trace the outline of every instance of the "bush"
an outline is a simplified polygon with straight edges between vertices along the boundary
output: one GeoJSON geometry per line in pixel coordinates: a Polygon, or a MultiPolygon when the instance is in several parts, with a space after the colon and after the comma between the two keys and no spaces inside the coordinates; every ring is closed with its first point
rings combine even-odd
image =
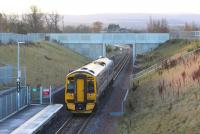
{"type": "Polygon", "coordinates": [[[194,50],[193,48],[190,48],[186,50],[188,51],[186,52],[190,52],[194,50]]]}
{"type": "Polygon", "coordinates": [[[137,82],[133,82],[132,87],[132,91],[135,91],[139,86],[139,79],[137,82]]]}
{"type": "Polygon", "coordinates": [[[110,53],[111,51],[112,53],[112,49],[111,46],[107,46],[106,48],[106,52],[110,53]]]}

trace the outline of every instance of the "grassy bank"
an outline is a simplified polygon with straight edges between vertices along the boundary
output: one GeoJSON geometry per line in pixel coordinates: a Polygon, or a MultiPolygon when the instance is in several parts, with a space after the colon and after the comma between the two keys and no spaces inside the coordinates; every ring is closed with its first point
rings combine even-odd
{"type": "MultiPolygon", "coordinates": [[[[175,58],[175,64],[163,65],[163,68],[157,71],[147,75],[134,81],[134,88],[131,90],[127,100],[126,109],[127,111],[125,116],[121,119],[121,123],[119,125],[119,133],[146,134],[195,134],[200,132],[200,107],[199,103],[200,99],[200,54],[199,52],[190,56],[186,59],[180,58],[175,58]]],[[[191,47],[196,46],[192,43],[198,44],[195,40],[195,42],[189,42],[188,46],[180,47],[180,50],[173,50],[179,47],[175,47],[168,52],[170,53],[160,51],[163,55],[167,55],[175,53],[179,53],[187,51],[191,47]]]]}
{"type": "Polygon", "coordinates": [[[180,40],[170,40],[165,43],[161,44],[154,50],[143,55],[138,55],[137,58],[138,66],[139,66],[141,70],[149,67],[157,62],[158,62],[164,59],[168,58],[172,56],[178,56],[191,51],[195,49],[200,47],[200,41],[196,40],[197,41],[180,40]]]}
{"type": "MultiPolygon", "coordinates": [[[[38,43],[26,45],[26,46],[22,45],[21,48],[21,60],[22,66],[26,65],[27,69],[27,83],[34,87],[41,84],[43,86],[49,86],[50,84],[53,86],[57,86],[64,85],[64,79],[69,70],[77,68],[89,62],[91,60],[87,58],[76,53],[69,49],[63,47],[57,44],[45,42],[38,42],[38,43]]],[[[17,60],[16,55],[17,57],[17,46],[15,45],[9,45],[3,46],[4,45],[0,46],[0,61],[3,61],[3,63],[10,64],[14,66],[16,66],[17,60]]]]}

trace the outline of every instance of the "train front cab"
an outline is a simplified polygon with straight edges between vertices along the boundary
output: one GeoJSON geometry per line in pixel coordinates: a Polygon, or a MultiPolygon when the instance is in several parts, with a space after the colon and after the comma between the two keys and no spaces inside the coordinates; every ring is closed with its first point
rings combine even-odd
{"type": "Polygon", "coordinates": [[[96,100],[96,78],[92,75],[88,73],[84,73],[76,72],[78,73],[73,73],[67,76],[66,79],[65,99],[65,101],[67,105],[67,109],[73,112],[74,113],[91,113],[93,110],[95,106],[96,100]]]}

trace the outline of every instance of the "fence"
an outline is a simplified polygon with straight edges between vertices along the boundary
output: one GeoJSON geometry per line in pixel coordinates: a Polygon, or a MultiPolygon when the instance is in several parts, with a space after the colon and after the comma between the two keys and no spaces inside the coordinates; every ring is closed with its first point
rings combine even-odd
{"type": "Polygon", "coordinates": [[[13,42],[23,41],[24,42],[31,41],[31,42],[44,40],[48,38],[49,40],[53,41],[55,40],[62,43],[73,44],[83,44],[87,43],[92,44],[105,43],[110,44],[108,43],[115,44],[123,44],[142,43],[161,43],[166,41],[169,40],[169,34],[167,33],[31,33],[25,34],[7,33],[0,33],[0,43],[5,43],[5,44],[13,42]]]}
{"type": "MultiPolygon", "coordinates": [[[[10,65],[5,65],[1,67],[0,68],[0,87],[1,91],[3,89],[8,89],[16,86],[17,72],[17,68],[14,67],[10,65]]],[[[21,81],[21,85],[24,86],[26,86],[26,70],[23,66],[21,69],[22,70],[21,73],[22,73],[20,81],[21,81]]]]}
{"type": "Polygon", "coordinates": [[[11,79],[13,72],[13,67],[9,65],[4,66],[0,67],[0,84],[3,83],[5,83],[6,84],[11,82],[12,80],[11,79]]]}
{"type": "Polygon", "coordinates": [[[25,42],[29,41],[31,42],[45,40],[45,33],[32,33],[24,34],[8,33],[0,33],[0,43],[6,44],[9,43],[21,41],[25,42]]]}
{"type": "Polygon", "coordinates": [[[31,104],[52,104],[52,90],[51,85],[49,88],[45,88],[41,87],[37,88],[31,88],[30,91],[30,96],[31,104]]]}
{"type": "Polygon", "coordinates": [[[51,87],[47,89],[43,88],[42,87],[38,89],[34,88],[31,89],[30,87],[22,87],[18,93],[16,88],[11,88],[7,90],[4,90],[0,92],[0,122],[6,119],[17,112],[21,110],[30,104],[40,104],[38,105],[45,104],[52,104],[52,91],[51,87]]]}
{"type": "MultiPolygon", "coordinates": [[[[164,62],[171,59],[172,58],[167,58],[161,61],[162,62],[157,63],[146,69],[141,71],[138,73],[133,75],[133,79],[137,79],[141,77],[145,74],[150,73],[156,70],[160,67],[161,67],[164,62]]],[[[192,54],[200,50],[200,48],[196,49],[192,51],[185,54],[181,55],[181,58],[186,58],[192,54]]]]}
{"type": "Polygon", "coordinates": [[[29,91],[28,88],[22,87],[20,91],[21,92],[17,92],[17,89],[15,88],[13,88],[3,91],[0,92],[0,121],[3,121],[4,120],[18,111],[19,111],[28,105],[30,101],[29,95],[29,91]]]}
{"type": "Polygon", "coordinates": [[[200,39],[200,31],[174,31],[170,33],[170,39],[190,39],[188,40],[196,39],[200,39]]]}

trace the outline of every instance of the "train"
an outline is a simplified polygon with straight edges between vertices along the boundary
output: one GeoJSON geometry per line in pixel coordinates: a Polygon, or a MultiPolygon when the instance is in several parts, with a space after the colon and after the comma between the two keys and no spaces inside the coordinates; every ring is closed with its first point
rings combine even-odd
{"type": "MultiPolygon", "coordinates": [[[[100,98],[105,92],[105,91],[109,84],[113,82],[114,73],[115,73],[114,67],[115,69],[116,60],[120,60],[113,57],[111,59],[104,57],[100,57],[100,58],[78,69],[71,72],[66,76],[65,81],[66,81],[65,88],[65,101],[67,109],[67,110],[72,112],[73,113],[92,113],[97,107],[100,100],[100,98]]],[[[124,52],[123,56],[127,56],[124,52]]],[[[119,54],[118,56],[115,57],[119,57],[119,54]]]]}

